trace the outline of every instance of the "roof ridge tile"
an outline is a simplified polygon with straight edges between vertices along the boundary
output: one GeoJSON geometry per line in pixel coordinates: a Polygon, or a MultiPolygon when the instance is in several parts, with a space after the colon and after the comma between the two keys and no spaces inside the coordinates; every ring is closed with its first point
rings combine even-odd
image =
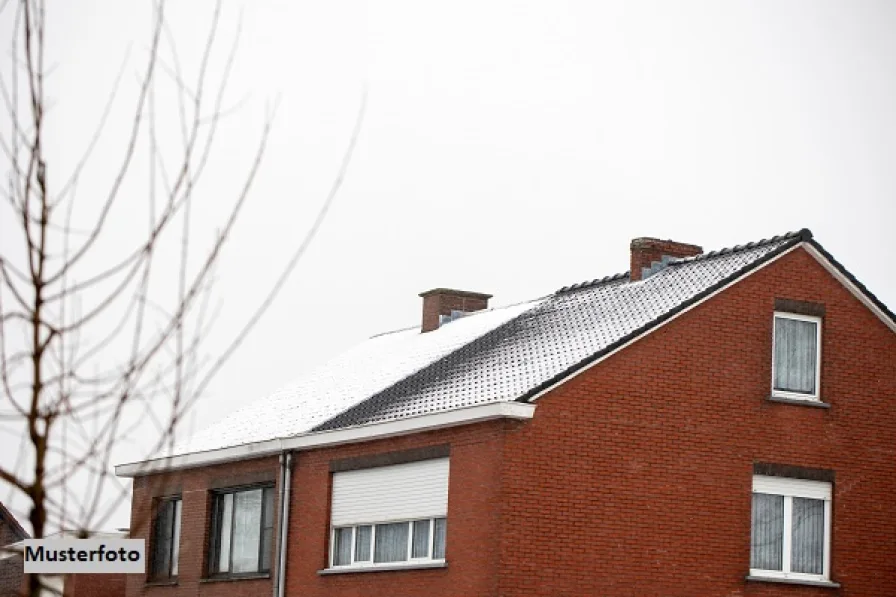
{"type": "MultiPolygon", "coordinates": [[[[770,244],[797,238],[808,240],[812,238],[810,229],[804,228],[797,231],[792,231],[769,238],[714,250],[694,256],[674,258],[670,259],[669,265],[674,265],[719,257],[753,249],[770,244]]],[[[589,281],[580,282],[561,287],[553,294],[560,294],[588,288],[593,288],[602,284],[615,281],[628,277],[630,272],[626,272],[611,275],[589,281]]]]}
{"type": "Polygon", "coordinates": [[[554,294],[560,294],[565,292],[587,288],[591,288],[599,285],[620,280],[629,277],[629,271],[605,276],[604,277],[565,286],[556,291],[554,294]]]}

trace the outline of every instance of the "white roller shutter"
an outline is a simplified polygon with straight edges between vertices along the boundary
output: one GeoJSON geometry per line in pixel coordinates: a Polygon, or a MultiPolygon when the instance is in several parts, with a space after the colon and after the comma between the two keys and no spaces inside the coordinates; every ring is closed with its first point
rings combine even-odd
{"type": "Polygon", "coordinates": [[[785,495],[822,500],[831,500],[832,494],[832,488],[830,483],[817,481],[780,477],[753,475],[753,492],[777,495],[785,495]]]}
{"type": "Polygon", "coordinates": [[[425,518],[441,517],[447,514],[449,458],[441,458],[403,464],[334,473],[333,481],[331,525],[336,526],[425,518]]]}

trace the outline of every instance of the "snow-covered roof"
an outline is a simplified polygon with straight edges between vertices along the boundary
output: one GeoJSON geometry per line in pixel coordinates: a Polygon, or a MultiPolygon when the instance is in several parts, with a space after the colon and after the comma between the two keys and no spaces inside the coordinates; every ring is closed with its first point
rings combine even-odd
{"type": "Polygon", "coordinates": [[[692,257],[668,260],[643,280],[631,281],[628,272],[562,288],[551,296],[504,308],[478,312],[423,334],[416,328],[375,336],[270,396],[256,401],[196,435],[192,440],[176,449],[173,454],[189,454],[315,432],[344,429],[500,402],[527,401],[559,381],[632,340],[801,243],[806,243],[853,286],[860,297],[896,330],[896,316],[812,239],[811,231],[801,231],[692,257]]]}
{"type": "Polygon", "coordinates": [[[418,327],[377,335],[307,373],[269,396],[256,400],[196,434],[188,441],[174,448],[172,454],[185,454],[292,436],[306,432],[376,394],[538,305],[539,300],[476,312],[455,320],[434,331],[422,334],[418,327]]]}
{"type": "Polygon", "coordinates": [[[449,410],[487,403],[525,399],[581,364],[682,308],[718,285],[730,280],[781,250],[801,241],[797,233],[695,257],[671,260],[663,269],[643,280],[631,282],[627,273],[564,288],[514,319],[465,345],[446,357],[388,387],[379,394],[318,426],[315,431],[330,430],[449,410]]]}

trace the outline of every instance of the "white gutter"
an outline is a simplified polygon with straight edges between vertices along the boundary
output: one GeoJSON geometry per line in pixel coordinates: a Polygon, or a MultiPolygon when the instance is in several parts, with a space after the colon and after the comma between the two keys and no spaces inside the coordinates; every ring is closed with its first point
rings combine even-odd
{"type": "Polygon", "coordinates": [[[115,466],[116,476],[133,477],[161,472],[205,466],[274,455],[285,452],[303,450],[392,437],[503,418],[527,420],[534,416],[535,405],[517,402],[498,402],[437,413],[405,418],[399,420],[376,423],[343,429],[302,434],[285,438],[280,438],[213,450],[166,457],[115,466]]]}

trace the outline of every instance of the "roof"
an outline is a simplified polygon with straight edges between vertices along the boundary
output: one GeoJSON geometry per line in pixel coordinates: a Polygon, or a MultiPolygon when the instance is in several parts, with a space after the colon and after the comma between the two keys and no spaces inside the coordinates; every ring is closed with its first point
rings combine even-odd
{"type": "Polygon", "coordinates": [[[758,265],[781,250],[801,241],[799,232],[690,258],[672,259],[665,268],[643,280],[631,282],[627,273],[564,287],[535,307],[365,401],[318,426],[315,430],[322,431],[492,402],[527,399],[555,380],[571,373],[573,369],[688,304],[732,277],[758,265]]]}
{"type": "Polygon", "coordinates": [[[198,433],[186,443],[175,447],[172,454],[185,454],[297,435],[311,430],[348,409],[461,348],[477,338],[538,305],[540,299],[524,303],[476,312],[452,322],[433,332],[421,334],[418,326],[374,336],[319,367],[313,369],[269,396],[253,402],[198,433]]]}
{"type": "Polygon", "coordinates": [[[828,254],[806,229],[692,257],[670,259],[666,265],[642,281],[631,281],[627,272],[564,287],[547,297],[507,307],[478,312],[421,335],[417,327],[375,336],[275,393],[253,403],[196,435],[191,441],[174,450],[174,454],[189,454],[311,433],[345,429],[497,403],[530,401],[547,389],[658,326],[799,245],[817,252],[818,258],[844,281],[896,331],[896,316],[828,254]]]}
{"type": "Polygon", "coordinates": [[[0,519],[8,525],[13,531],[17,535],[22,539],[30,538],[29,534],[21,525],[12,513],[0,501],[0,519]]]}

